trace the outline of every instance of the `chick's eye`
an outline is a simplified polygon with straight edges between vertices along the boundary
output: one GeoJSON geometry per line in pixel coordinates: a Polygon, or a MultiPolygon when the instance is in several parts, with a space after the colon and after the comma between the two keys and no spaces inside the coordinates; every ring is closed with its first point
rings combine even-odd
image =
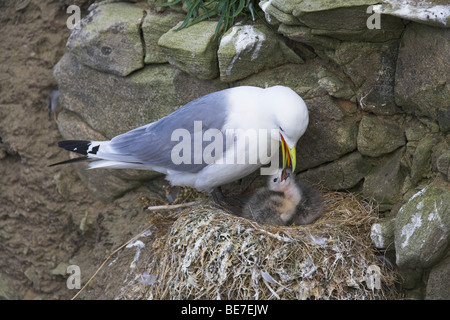
{"type": "Polygon", "coordinates": [[[278,178],[274,178],[273,182],[277,182],[278,178]]]}

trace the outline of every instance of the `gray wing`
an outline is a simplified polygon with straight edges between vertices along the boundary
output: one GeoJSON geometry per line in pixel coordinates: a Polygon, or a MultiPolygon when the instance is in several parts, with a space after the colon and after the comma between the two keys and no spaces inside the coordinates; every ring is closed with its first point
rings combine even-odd
{"type": "MultiPolygon", "coordinates": [[[[201,164],[194,164],[194,121],[202,121],[202,137],[204,131],[211,128],[215,128],[221,130],[226,120],[228,112],[227,103],[227,92],[231,89],[227,89],[217,92],[211,93],[188,103],[169,115],[157,121],[130,131],[121,135],[115,137],[111,140],[110,147],[114,149],[117,153],[126,157],[128,162],[141,163],[179,171],[195,173],[199,171],[207,165],[203,160],[201,164]],[[180,141],[171,141],[172,132],[177,129],[186,129],[191,134],[191,164],[182,163],[177,165],[172,161],[171,156],[172,150],[180,141]]],[[[211,142],[207,141],[202,143],[202,150],[211,142]]]]}

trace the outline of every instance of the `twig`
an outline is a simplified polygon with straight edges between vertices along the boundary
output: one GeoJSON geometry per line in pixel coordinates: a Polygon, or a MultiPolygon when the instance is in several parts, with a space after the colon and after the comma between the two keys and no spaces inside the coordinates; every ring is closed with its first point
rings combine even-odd
{"type": "Polygon", "coordinates": [[[201,201],[192,201],[194,202],[190,202],[172,205],[165,205],[151,206],[147,207],[147,210],[153,211],[162,210],[169,210],[174,209],[191,206],[196,205],[201,203],[201,201]]]}
{"type": "Polygon", "coordinates": [[[150,225],[147,227],[141,232],[129,240],[111,253],[102,264],[91,277],[81,289],[73,296],[71,300],[75,300],[81,293],[90,283],[104,266],[109,260],[109,259],[119,251],[129,244],[129,243],[138,238],[144,233],[152,227],[152,225],[150,225]]]}

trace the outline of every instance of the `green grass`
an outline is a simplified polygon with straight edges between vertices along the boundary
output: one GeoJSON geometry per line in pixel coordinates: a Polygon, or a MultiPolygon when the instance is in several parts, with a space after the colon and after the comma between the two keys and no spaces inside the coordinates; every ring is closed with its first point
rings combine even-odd
{"type": "MultiPolygon", "coordinates": [[[[260,0],[206,0],[184,0],[184,2],[188,9],[185,19],[182,24],[177,30],[180,30],[187,27],[204,20],[218,17],[218,24],[215,31],[215,39],[218,35],[222,36],[239,18],[245,21],[250,18],[254,21],[261,16],[259,13],[260,9],[258,4],[260,0]]],[[[158,6],[172,6],[181,3],[182,0],[174,0],[174,1],[161,4],[158,6]]]]}

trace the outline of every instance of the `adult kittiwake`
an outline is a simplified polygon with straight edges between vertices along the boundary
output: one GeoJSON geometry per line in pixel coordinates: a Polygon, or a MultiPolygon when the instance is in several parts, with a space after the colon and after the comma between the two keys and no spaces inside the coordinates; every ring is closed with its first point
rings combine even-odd
{"type": "MultiPolygon", "coordinates": [[[[280,142],[282,153],[282,168],[287,166],[295,170],[296,162],[296,143],[306,130],[309,120],[308,110],[302,98],[290,88],[283,86],[276,86],[265,88],[249,86],[241,86],[211,93],[190,102],[165,117],[117,136],[108,141],[65,140],[58,143],[61,148],[84,155],[83,159],[90,160],[89,168],[125,168],[151,170],[164,173],[168,181],[175,186],[189,186],[201,191],[211,192],[217,187],[244,177],[259,168],[268,170],[266,174],[273,174],[278,168],[280,142]],[[270,163],[270,167],[262,166],[270,163]]],[[[81,160],[77,158],[62,163],[81,160]]]]}

